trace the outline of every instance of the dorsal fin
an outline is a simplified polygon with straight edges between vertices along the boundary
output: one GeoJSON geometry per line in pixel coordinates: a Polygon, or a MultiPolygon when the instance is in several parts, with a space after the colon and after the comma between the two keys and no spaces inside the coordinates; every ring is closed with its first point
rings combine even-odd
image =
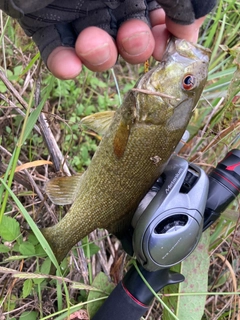
{"type": "Polygon", "coordinates": [[[106,111],[104,112],[99,112],[86,117],[81,120],[81,124],[85,125],[90,129],[94,131],[100,135],[103,135],[108,129],[112,121],[115,111],[106,111]]]}
{"type": "Polygon", "coordinates": [[[79,175],[60,177],[56,177],[48,181],[45,188],[46,193],[51,201],[55,204],[59,205],[63,205],[72,204],[75,199],[81,183],[81,179],[82,177],[79,173],[79,175]]]}

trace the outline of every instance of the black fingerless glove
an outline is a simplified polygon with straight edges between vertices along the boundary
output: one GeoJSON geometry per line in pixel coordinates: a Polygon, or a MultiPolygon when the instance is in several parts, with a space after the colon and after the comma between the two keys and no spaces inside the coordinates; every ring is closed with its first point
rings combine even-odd
{"type": "Polygon", "coordinates": [[[170,19],[179,24],[190,24],[194,22],[194,20],[204,16],[210,12],[215,6],[217,2],[217,0],[201,0],[203,1],[195,0],[157,0],[157,1],[161,6],[164,10],[166,14],[170,19]]]}
{"type": "Polygon", "coordinates": [[[40,0],[42,1],[36,0],[0,0],[0,9],[7,13],[10,16],[14,18],[19,19],[25,15],[26,14],[36,11],[45,7],[52,2],[54,1],[52,0],[40,0]]]}

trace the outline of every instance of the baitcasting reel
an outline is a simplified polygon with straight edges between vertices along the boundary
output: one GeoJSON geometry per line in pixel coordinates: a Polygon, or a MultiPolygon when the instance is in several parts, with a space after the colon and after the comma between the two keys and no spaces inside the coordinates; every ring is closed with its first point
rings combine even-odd
{"type": "Polygon", "coordinates": [[[199,167],[177,156],[171,159],[165,171],[140,203],[132,221],[133,230],[133,250],[139,263],[148,271],[154,271],[164,268],[168,268],[184,260],[196,247],[201,237],[202,232],[214,222],[226,208],[229,204],[240,192],[240,150],[232,150],[212,171],[209,176],[199,167]]]}
{"type": "Polygon", "coordinates": [[[193,251],[200,240],[203,228],[205,206],[207,201],[209,186],[209,181],[205,172],[199,167],[189,163],[185,160],[175,156],[169,163],[161,178],[155,183],[150,192],[141,202],[133,218],[132,223],[134,229],[133,238],[133,248],[138,260],[147,271],[155,271],[161,268],[167,268],[178,263],[184,259],[193,251]]]}

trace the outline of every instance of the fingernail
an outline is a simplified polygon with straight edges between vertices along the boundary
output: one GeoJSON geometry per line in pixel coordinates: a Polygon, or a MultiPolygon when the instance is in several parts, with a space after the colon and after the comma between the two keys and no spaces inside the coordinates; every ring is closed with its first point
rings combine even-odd
{"type": "Polygon", "coordinates": [[[109,45],[107,42],[96,48],[88,51],[84,53],[80,53],[81,57],[87,60],[91,65],[96,66],[104,64],[110,57],[110,52],[109,45]]]}
{"type": "Polygon", "coordinates": [[[146,49],[149,43],[150,39],[150,35],[148,31],[143,32],[135,33],[133,36],[125,38],[122,41],[122,46],[124,50],[125,51],[130,55],[137,55],[143,53],[146,49]]]}

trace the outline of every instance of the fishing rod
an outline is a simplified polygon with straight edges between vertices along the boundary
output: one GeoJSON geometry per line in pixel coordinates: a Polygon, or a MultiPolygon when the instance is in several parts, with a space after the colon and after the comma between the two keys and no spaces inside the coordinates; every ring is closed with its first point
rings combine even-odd
{"type": "MultiPolygon", "coordinates": [[[[234,148],[226,156],[208,175],[199,167],[177,156],[172,158],[163,173],[140,203],[132,221],[132,225],[124,239],[120,239],[124,249],[130,255],[135,254],[138,268],[148,283],[156,293],[168,285],[180,283],[185,279],[182,274],[171,271],[170,268],[187,258],[196,247],[203,232],[213,224],[227,207],[240,193],[240,150],[234,148]]],[[[91,320],[139,320],[145,313],[153,301],[154,295],[144,282],[136,268],[132,266],[91,320]]]]}

